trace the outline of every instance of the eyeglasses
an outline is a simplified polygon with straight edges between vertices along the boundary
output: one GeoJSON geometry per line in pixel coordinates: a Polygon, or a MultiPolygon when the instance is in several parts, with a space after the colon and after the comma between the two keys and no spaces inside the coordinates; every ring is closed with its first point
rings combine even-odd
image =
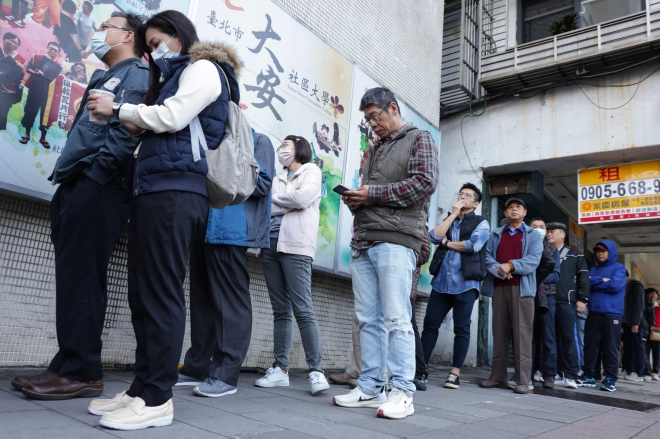
{"type": "Polygon", "coordinates": [[[377,115],[369,119],[365,119],[366,123],[370,125],[376,124],[379,120],[379,117],[385,109],[382,109],[377,115]]]}
{"type": "Polygon", "coordinates": [[[462,196],[466,198],[474,198],[474,195],[470,193],[459,192],[458,194],[457,192],[457,196],[460,197],[462,196]]]}
{"type": "Polygon", "coordinates": [[[132,32],[130,30],[121,26],[113,24],[113,23],[104,22],[99,26],[99,30],[102,31],[108,29],[106,28],[111,28],[123,30],[128,32],[132,32]]]}

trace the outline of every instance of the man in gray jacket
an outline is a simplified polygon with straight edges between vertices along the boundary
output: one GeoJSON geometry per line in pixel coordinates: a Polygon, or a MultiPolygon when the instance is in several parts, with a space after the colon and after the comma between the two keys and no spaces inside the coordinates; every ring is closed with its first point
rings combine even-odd
{"type": "Polygon", "coordinates": [[[506,388],[507,369],[509,346],[513,336],[514,365],[517,384],[513,392],[521,394],[528,394],[528,384],[531,378],[532,360],[532,341],[536,286],[536,269],[540,262],[543,246],[541,235],[530,227],[526,227],[523,221],[527,211],[523,199],[511,198],[506,201],[504,214],[510,223],[495,230],[491,235],[487,244],[486,257],[487,275],[482,285],[481,294],[493,297],[493,318],[492,322],[493,338],[493,350],[492,371],[489,379],[478,384],[484,388],[506,388]]]}
{"type": "Polygon", "coordinates": [[[94,40],[94,54],[111,68],[107,71],[97,70],[92,76],[74,121],[64,148],[50,179],[55,184],[60,184],[51,202],[51,237],[55,253],[56,289],[56,326],[59,349],[46,371],[37,375],[14,378],[12,386],[23,391],[28,398],[48,400],[59,400],[100,395],[103,390],[103,377],[101,365],[102,334],[107,300],[107,268],[111,254],[129,218],[129,205],[125,203],[125,182],[132,159],[132,155],[139,141],[115,115],[107,124],[92,124],[87,104],[90,90],[97,89],[113,93],[117,103],[140,103],[148,86],[148,68],[140,59],[143,54],[136,42],[136,32],[142,23],[138,17],[128,14],[113,14],[112,18],[101,24],[94,40]]]}

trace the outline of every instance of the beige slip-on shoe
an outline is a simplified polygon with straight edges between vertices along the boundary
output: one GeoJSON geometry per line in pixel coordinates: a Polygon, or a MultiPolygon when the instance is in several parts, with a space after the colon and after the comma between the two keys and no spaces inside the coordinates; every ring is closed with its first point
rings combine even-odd
{"type": "Polygon", "coordinates": [[[100,416],[110,412],[118,410],[126,407],[134,398],[127,395],[125,390],[122,392],[117,394],[114,398],[110,399],[105,398],[101,399],[95,399],[91,401],[88,408],[88,412],[94,415],[98,415],[100,416]]]}
{"type": "Polygon", "coordinates": [[[103,414],[99,424],[105,427],[120,430],[135,430],[144,429],[150,427],[158,427],[167,426],[172,423],[173,415],[173,404],[170,398],[165,404],[154,407],[146,407],[144,400],[139,397],[135,397],[126,407],[115,411],[103,414]]]}

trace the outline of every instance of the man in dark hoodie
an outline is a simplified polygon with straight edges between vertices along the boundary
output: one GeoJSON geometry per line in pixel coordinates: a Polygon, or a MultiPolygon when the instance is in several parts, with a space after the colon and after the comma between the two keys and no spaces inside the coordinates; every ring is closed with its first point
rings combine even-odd
{"type": "Polygon", "coordinates": [[[577,379],[578,386],[595,388],[595,369],[599,346],[602,351],[602,359],[605,371],[605,376],[600,389],[612,392],[616,391],[616,383],[618,376],[619,349],[621,338],[621,324],[624,313],[624,299],[626,287],[626,270],[624,266],[617,262],[618,252],[615,243],[609,240],[598,241],[594,249],[596,265],[590,269],[590,290],[588,308],[589,313],[585,324],[585,363],[583,376],[577,379]]]}
{"type": "Polygon", "coordinates": [[[115,116],[103,125],[90,122],[90,111],[86,108],[90,90],[95,89],[114,93],[116,103],[140,103],[147,89],[149,71],[141,59],[143,52],[136,43],[136,33],[142,22],[137,16],[123,13],[114,15],[102,24],[94,38],[98,43],[94,50],[95,55],[109,66],[110,70],[97,70],[92,75],[60,157],[50,178],[53,184],[59,184],[50,205],[51,235],[55,253],[56,293],[56,327],[59,349],[46,371],[41,374],[14,378],[12,386],[23,391],[27,398],[57,400],[100,395],[104,389],[101,357],[102,342],[101,338],[107,301],[107,270],[110,257],[129,219],[130,207],[125,202],[126,177],[139,139],[132,136],[126,126],[115,116]]]}
{"type": "Polygon", "coordinates": [[[643,318],[646,298],[643,285],[638,281],[633,279],[626,269],[627,288],[624,301],[623,330],[623,335],[622,335],[624,347],[623,358],[623,367],[626,373],[625,379],[632,381],[643,382],[645,359],[645,351],[643,337],[643,318]]]}

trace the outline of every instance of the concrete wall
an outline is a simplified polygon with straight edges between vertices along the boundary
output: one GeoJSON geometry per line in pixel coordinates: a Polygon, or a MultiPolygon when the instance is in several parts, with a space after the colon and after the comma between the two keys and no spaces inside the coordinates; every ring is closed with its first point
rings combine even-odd
{"type": "Polygon", "coordinates": [[[327,0],[320,2],[312,2],[304,0],[273,0],[308,26],[328,43],[350,59],[356,62],[378,81],[390,88],[404,101],[436,127],[439,119],[442,23],[444,2],[435,0],[416,0],[404,2],[397,0],[367,0],[355,1],[327,0]]]}

